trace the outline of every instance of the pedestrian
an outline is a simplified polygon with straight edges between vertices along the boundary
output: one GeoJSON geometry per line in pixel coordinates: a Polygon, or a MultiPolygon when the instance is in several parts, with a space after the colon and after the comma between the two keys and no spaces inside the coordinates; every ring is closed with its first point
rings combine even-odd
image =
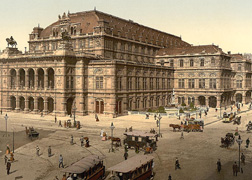
{"type": "Polygon", "coordinates": [[[146,119],[149,119],[149,115],[150,114],[146,113],[146,119]]]}
{"type": "Polygon", "coordinates": [[[159,123],[157,119],[156,122],[158,128],[159,123]]]}
{"type": "Polygon", "coordinates": [[[62,178],[62,180],[67,180],[66,175],[65,173],[62,178]]]}
{"type": "Polygon", "coordinates": [[[43,112],[41,112],[41,117],[43,117],[43,112]]]}
{"type": "Polygon", "coordinates": [[[127,160],[128,156],[128,152],[125,152],[124,155],[125,160],[127,160]]]}
{"type": "Polygon", "coordinates": [[[181,169],[180,166],[178,158],[176,158],[175,165],[175,171],[177,169],[181,169]]]}
{"type": "Polygon", "coordinates": [[[4,158],[5,162],[5,166],[7,164],[8,158],[5,154],[4,158]]]}
{"type": "Polygon", "coordinates": [[[217,169],[219,173],[221,170],[221,164],[220,159],[218,159],[217,164],[217,169]]]}
{"type": "Polygon", "coordinates": [[[238,168],[237,164],[235,163],[237,162],[234,162],[233,167],[233,176],[237,176],[238,168]]]}
{"type": "Polygon", "coordinates": [[[207,116],[207,111],[205,111],[205,116],[207,116]]]}
{"type": "Polygon", "coordinates": [[[61,165],[62,168],[64,168],[63,162],[63,158],[61,154],[60,153],[59,160],[59,169],[61,165]]]}
{"type": "Polygon", "coordinates": [[[51,157],[51,146],[49,146],[48,149],[48,157],[51,157]]]}
{"type": "Polygon", "coordinates": [[[55,117],[55,123],[57,123],[57,117],[55,117]]]}
{"type": "Polygon", "coordinates": [[[225,105],[225,111],[227,109],[225,105]]]}
{"type": "Polygon", "coordinates": [[[154,116],[154,120],[156,120],[157,115],[155,113],[154,116]]]}
{"type": "Polygon", "coordinates": [[[245,156],[242,152],[241,159],[241,163],[245,165],[245,156]]]}
{"type": "Polygon", "coordinates": [[[242,106],[243,108],[243,104],[242,102],[242,106]]]}
{"type": "Polygon", "coordinates": [[[246,148],[248,148],[250,143],[249,137],[246,141],[246,148]]]}
{"type": "Polygon", "coordinates": [[[71,137],[70,144],[73,145],[74,144],[73,141],[73,135],[71,135],[71,137]]]}
{"type": "Polygon", "coordinates": [[[2,108],[1,110],[1,116],[2,114],[2,108]]]}
{"type": "Polygon", "coordinates": [[[172,174],[169,174],[168,179],[168,180],[172,180],[171,175],[172,174]]]}
{"type": "Polygon", "coordinates": [[[89,147],[89,139],[87,137],[85,147],[89,147]]]}
{"type": "Polygon", "coordinates": [[[7,173],[8,176],[10,171],[11,165],[10,161],[9,160],[6,165],[7,173]]]}
{"type": "Polygon", "coordinates": [[[233,108],[231,105],[231,110],[232,112],[233,108]]]}
{"type": "Polygon", "coordinates": [[[39,156],[39,152],[40,150],[38,146],[36,148],[36,152],[37,156],[39,156]]]}
{"type": "Polygon", "coordinates": [[[218,110],[216,107],[215,109],[216,113],[218,110]]]}
{"type": "Polygon", "coordinates": [[[179,121],[181,118],[180,117],[180,113],[179,116],[179,121]]]}
{"type": "Polygon", "coordinates": [[[95,114],[95,119],[98,123],[99,120],[98,116],[99,115],[95,114]]]}
{"type": "Polygon", "coordinates": [[[209,107],[207,107],[207,113],[209,111],[209,107]]]}
{"type": "Polygon", "coordinates": [[[59,180],[57,176],[55,176],[54,180],[59,180]]]}
{"type": "Polygon", "coordinates": [[[201,119],[201,111],[199,114],[199,115],[201,119]]]}
{"type": "Polygon", "coordinates": [[[61,120],[59,120],[59,127],[62,127],[61,120]]]}
{"type": "Polygon", "coordinates": [[[71,176],[71,175],[70,173],[67,179],[68,180],[73,180],[71,176]]]}
{"type": "Polygon", "coordinates": [[[80,139],[81,143],[81,147],[85,146],[84,145],[84,137],[82,135],[80,139]]]}
{"type": "Polygon", "coordinates": [[[136,143],[135,152],[136,153],[138,154],[139,152],[139,145],[137,144],[136,143]]]}
{"type": "Polygon", "coordinates": [[[180,139],[184,139],[183,132],[184,131],[181,131],[181,135],[180,139]]]}
{"type": "Polygon", "coordinates": [[[77,180],[77,174],[74,174],[73,176],[73,180],[77,180]]]}

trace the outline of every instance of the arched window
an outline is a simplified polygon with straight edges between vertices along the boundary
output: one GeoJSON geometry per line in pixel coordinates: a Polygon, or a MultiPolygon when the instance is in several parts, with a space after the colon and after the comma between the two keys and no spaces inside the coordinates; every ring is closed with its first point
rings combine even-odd
{"type": "Polygon", "coordinates": [[[184,62],[181,58],[180,63],[180,67],[183,67],[183,62],[184,62]]]}

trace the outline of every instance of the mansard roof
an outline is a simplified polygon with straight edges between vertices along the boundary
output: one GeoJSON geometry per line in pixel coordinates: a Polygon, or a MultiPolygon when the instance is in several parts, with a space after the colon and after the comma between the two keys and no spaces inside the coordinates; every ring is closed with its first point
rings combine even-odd
{"type": "MultiPolygon", "coordinates": [[[[68,21],[72,23],[81,23],[82,33],[83,34],[93,33],[95,27],[101,26],[101,21],[105,23],[112,32],[113,36],[117,36],[124,37],[135,40],[143,41],[147,43],[151,43],[159,45],[162,45],[167,48],[167,44],[178,47],[185,46],[189,46],[191,45],[183,41],[182,41],[180,37],[170,34],[136,23],[131,20],[127,20],[108,14],[95,10],[89,11],[73,13],[70,13],[66,16],[65,14],[66,20],[68,17],[68,21]]],[[[52,28],[61,24],[61,19],[60,19],[44,29],[41,33],[40,38],[48,38],[52,32],[52,28]]]]}
{"type": "Polygon", "coordinates": [[[192,46],[177,48],[163,48],[158,51],[157,56],[175,55],[188,55],[205,54],[214,54],[218,53],[221,54],[225,54],[222,50],[222,49],[215,45],[203,45],[199,46],[192,46]]]}

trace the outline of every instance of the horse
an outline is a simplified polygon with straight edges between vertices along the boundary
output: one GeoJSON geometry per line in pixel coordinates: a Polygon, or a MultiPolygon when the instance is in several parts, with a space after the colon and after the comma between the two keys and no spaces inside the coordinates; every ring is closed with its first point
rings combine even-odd
{"type": "Polygon", "coordinates": [[[181,128],[182,127],[178,124],[171,124],[168,126],[173,128],[173,131],[176,131],[176,127],[179,131],[181,128]]]}
{"type": "Polygon", "coordinates": [[[9,38],[6,38],[7,44],[9,48],[9,46],[10,44],[12,48],[14,45],[16,49],[17,42],[12,38],[13,39],[9,38]]]}
{"type": "Polygon", "coordinates": [[[117,137],[110,137],[109,135],[108,140],[111,139],[112,143],[114,143],[115,141],[116,145],[121,146],[121,139],[117,137]]]}

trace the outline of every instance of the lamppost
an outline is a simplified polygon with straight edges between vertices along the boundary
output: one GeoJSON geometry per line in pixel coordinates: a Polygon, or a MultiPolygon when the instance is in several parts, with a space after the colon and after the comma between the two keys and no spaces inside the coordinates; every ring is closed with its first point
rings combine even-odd
{"type": "Polygon", "coordinates": [[[8,115],[6,114],[4,118],[5,118],[6,122],[6,138],[7,136],[7,123],[8,115]]]}
{"type": "Polygon", "coordinates": [[[221,115],[221,101],[220,104],[220,120],[222,118],[221,115]]]}
{"type": "Polygon", "coordinates": [[[159,135],[157,136],[161,137],[160,129],[160,125],[161,119],[163,117],[159,116],[158,119],[159,132],[159,135]]]}
{"type": "Polygon", "coordinates": [[[244,140],[241,140],[240,134],[238,138],[236,141],[238,143],[239,147],[239,173],[240,171],[240,147],[243,141],[244,140]]]}
{"type": "Polygon", "coordinates": [[[74,113],[74,127],[76,127],[76,126],[75,113],[77,109],[76,106],[76,102],[74,102],[74,109],[73,107],[74,113]]]}
{"type": "Polygon", "coordinates": [[[113,140],[112,142],[113,136],[113,129],[116,127],[112,124],[114,123],[112,122],[110,127],[111,131],[111,151],[114,152],[113,145],[113,140]]]}
{"type": "Polygon", "coordinates": [[[14,126],[13,128],[13,154],[14,152],[14,126]]]}

